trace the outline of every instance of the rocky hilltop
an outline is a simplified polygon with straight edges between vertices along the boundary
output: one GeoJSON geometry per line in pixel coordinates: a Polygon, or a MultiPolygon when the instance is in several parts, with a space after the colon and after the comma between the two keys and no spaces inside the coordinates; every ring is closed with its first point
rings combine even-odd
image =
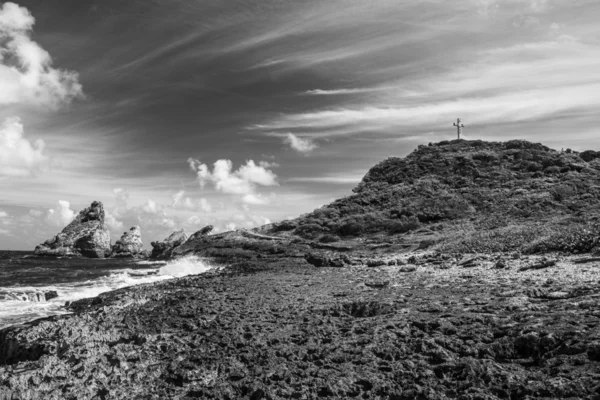
{"type": "Polygon", "coordinates": [[[110,240],[110,233],[104,222],[105,215],[102,202],[94,201],[90,206],[81,211],[73,221],[62,230],[59,234],[39,245],[35,248],[34,253],[41,256],[68,256],[73,257],[80,256],[94,258],[101,258],[108,257],[111,251],[110,240]]]}
{"type": "Polygon", "coordinates": [[[324,243],[333,243],[374,237],[384,244],[418,240],[422,247],[449,252],[486,252],[519,251],[529,253],[552,251],[581,252],[598,251],[598,242],[594,240],[600,233],[600,153],[591,150],[578,153],[571,151],[556,151],[540,144],[519,140],[496,142],[453,140],[422,146],[404,158],[392,157],[371,168],[351,195],[336,201],[299,218],[263,227],[260,231],[271,235],[292,236],[324,243]]]}

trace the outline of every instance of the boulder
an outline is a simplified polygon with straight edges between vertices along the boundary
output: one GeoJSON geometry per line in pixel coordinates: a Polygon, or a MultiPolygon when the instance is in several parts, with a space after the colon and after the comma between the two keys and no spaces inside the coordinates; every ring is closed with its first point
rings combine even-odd
{"type": "Polygon", "coordinates": [[[163,241],[151,242],[152,248],[151,258],[154,259],[162,260],[170,258],[172,253],[173,249],[187,241],[188,237],[184,229],[174,232],[163,241]]]}
{"type": "Polygon", "coordinates": [[[59,234],[39,245],[34,249],[34,254],[42,256],[72,256],[76,257],[80,256],[92,258],[103,258],[108,256],[111,252],[109,231],[104,222],[105,215],[102,203],[95,200],[89,207],[81,211],[73,221],[62,230],[59,234]]]}
{"type": "Polygon", "coordinates": [[[187,242],[191,242],[195,240],[208,235],[212,232],[214,226],[210,225],[205,226],[205,227],[191,235],[187,241],[187,242]]]}
{"type": "Polygon", "coordinates": [[[141,237],[141,230],[139,226],[134,226],[128,231],[123,233],[122,237],[114,244],[112,248],[111,257],[122,258],[144,258],[145,254],[143,252],[143,243],[141,237]]]}

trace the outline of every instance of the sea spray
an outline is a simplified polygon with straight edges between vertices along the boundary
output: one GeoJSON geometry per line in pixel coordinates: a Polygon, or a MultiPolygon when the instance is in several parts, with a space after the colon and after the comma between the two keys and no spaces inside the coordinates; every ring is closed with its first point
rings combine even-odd
{"type": "Polygon", "coordinates": [[[199,274],[206,272],[213,268],[206,260],[192,255],[171,261],[159,269],[159,276],[181,277],[185,276],[199,274]]]}
{"type": "MultiPolygon", "coordinates": [[[[166,262],[141,261],[135,262],[118,260],[119,265],[115,265],[112,271],[106,271],[106,275],[90,279],[83,279],[78,281],[60,282],[50,285],[23,286],[14,284],[9,287],[0,287],[0,329],[7,326],[43,317],[67,313],[64,307],[65,303],[96,296],[105,292],[139,284],[153,283],[189,275],[201,274],[213,268],[207,261],[196,256],[187,256],[182,258],[166,262]],[[22,293],[46,292],[47,291],[55,291],[59,296],[45,301],[31,301],[28,296],[23,296],[22,293]]],[[[98,271],[94,265],[87,266],[86,260],[81,264],[77,264],[77,268],[84,272],[88,269],[98,271]]],[[[56,274],[63,274],[70,269],[62,265],[56,269],[56,274]]],[[[38,270],[34,267],[28,270],[29,274],[34,273],[38,270]]],[[[33,259],[29,262],[38,262],[42,263],[46,260],[37,260],[33,259]]],[[[46,270],[46,275],[50,272],[46,270]]]]}

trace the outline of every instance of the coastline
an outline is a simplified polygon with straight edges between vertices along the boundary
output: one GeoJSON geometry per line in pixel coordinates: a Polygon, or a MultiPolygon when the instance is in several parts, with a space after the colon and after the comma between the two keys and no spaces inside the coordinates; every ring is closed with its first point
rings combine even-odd
{"type": "Polygon", "coordinates": [[[505,268],[498,268],[495,256],[482,256],[477,264],[439,263],[436,254],[420,252],[400,255],[411,258],[414,264],[371,267],[359,264],[342,268],[316,268],[300,258],[275,256],[233,261],[230,267],[198,275],[120,289],[72,304],[73,313],[0,330],[0,396],[22,396],[32,389],[42,397],[123,398],[156,396],[166,398],[284,398],[347,397],[410,399],[424,396],[431,398],[478,396],[482,398],[543,398],[549,396],[595,398],[598,394],[597,374],[600,366],[600,306],[600,261],[574,265],[575,258],[545,255],[558,263],[538,269],[523,267],[541,265],[539,256],[506,261],[505,268]]]}

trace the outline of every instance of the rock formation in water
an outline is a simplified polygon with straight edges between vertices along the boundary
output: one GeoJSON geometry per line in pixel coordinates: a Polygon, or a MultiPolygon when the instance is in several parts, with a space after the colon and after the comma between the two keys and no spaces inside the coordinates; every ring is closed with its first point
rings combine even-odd
{"type": "Polygon", "coordinates": [[[122,258],[145,258],[146,256],[143,250],[143,243],[141,237],[141,228],[138,226],[133,226],[128,232],[124,232],[122,236],[112,247],[111,257],[122,258]]]}
{"type": "Polygon", "coordinates": [[[111,250],[109,230],[104,223],[105,213],[101,202],[95,201],[89,207],[81,211],[78,216],[57,235],[54,237],[37,246],[34,251],[35,255],[50,256],[80,256],[92,258],[103,258],[109,255],[111,250]]]}
{"type": "Polygon", "coordinates": [[[174,232],[163,241],[151,242],[152,248],[151,259],[169,259],[174,248],[184,243],[188,240],[188,236],[184,229],[174,232]]]}
{"type": "Polygon", "coordinates": [[[6,296],[7,299],[27,302],[44,302],[58,297],[58,293],[54,290],[49,290],[43,291],[37,290],[35,291],[11,292],[9,292],[6,296]]]}

